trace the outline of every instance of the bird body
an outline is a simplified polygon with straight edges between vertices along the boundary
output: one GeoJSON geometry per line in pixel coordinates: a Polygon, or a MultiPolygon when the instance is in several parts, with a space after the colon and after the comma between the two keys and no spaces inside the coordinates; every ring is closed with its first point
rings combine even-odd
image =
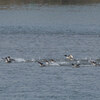
{"type": "Polygon", "coordinates": [[[67,58],[65,59],[73,60],[74,57],[71,55],[63,55],[67,58]]]}

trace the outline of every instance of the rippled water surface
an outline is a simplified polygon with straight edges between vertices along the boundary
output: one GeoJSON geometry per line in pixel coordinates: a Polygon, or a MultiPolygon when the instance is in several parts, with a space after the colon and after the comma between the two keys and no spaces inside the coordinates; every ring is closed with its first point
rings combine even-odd
{"type": "Polygon", "coordinates": [[[16,5],[9,5],[11,6],[4,5],[0,5],[0,100],[86,100],[100,100],[100,78],[99,80],[100,72],[100,15],[100,4],[76,5],[50,5],[44,4],[46,5],[36,4],[25,4],[20,6],[16,5]],[[53,59],[56,61],[51,64],[44,67],[40,66],[37,61],[41,61],[44,59],[53,59]],[[11,63],[5,63],[2,58],[7,57],[5,56],[10,56],[16,60],[11,63]],[[77,61],[73,61],[68,60],[68,62],[64,56],[66,54],[72,54],[77,61]],[[76,63],[78,61],[80,64],[80,68],[73,68],[72,63],[76,63]],[[96,61],[98,64],[96,67],[89,62],[92,60],[96,61]]]}

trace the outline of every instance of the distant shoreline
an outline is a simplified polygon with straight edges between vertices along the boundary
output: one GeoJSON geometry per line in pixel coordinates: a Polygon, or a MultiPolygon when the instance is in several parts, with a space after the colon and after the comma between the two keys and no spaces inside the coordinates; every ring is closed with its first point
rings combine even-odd
{"type": "Polygon", "coordinates": [[[13,0],[15,1],[11,0],[9,0],[3,1],[5,0],[0,0],[0,5],[17,5],[30,4],[48,4],[53,5],[58,4],[59,5],[63,5],[74,4],[72,5],[77,4],[83,4],[81,5],[87,4],[100,3],[100,0],[13,0]]]}

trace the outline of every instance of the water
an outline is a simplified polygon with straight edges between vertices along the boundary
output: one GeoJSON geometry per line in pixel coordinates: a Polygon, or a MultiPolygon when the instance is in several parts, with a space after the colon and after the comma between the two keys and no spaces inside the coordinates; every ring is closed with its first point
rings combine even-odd
{"type": "Polygon", "coordinates": [[[76,5],[51,5],[43,4],[45,5],[37,4],[28,4],[18,5],[13,4],[0,6],[0,100],[58,100],[100,100],[100,85],[99,87],[100,82],[99,78],[100,74],[100,66],[96,66],[92,65],[89,61],[94,59],[100,65],[100,55],[99,56],[100,49],[99,44],[100,46],[100,4],[76,5]],[[73,68],[71,64],[75,61],[66,61],[64,54],[72,54],[76,60],[80,62],[80,68],[73,68]],[[56,62],[45,67],[40,67],[36,60],[42,61],[44,59],[54,59],[56,62]],[[1,59],[7,56],[10,56],[16,60],[11,63],[6,63],[1,59]]]}

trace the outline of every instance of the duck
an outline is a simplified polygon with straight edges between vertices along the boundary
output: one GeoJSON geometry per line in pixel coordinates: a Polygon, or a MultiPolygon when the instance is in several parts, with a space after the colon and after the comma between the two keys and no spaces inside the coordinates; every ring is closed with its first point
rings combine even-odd
{"type": "Polygon", "coordinates": [[[96,61],[92,61],[91,59],[90,63],[95,66],[97,65],[96,61]]]}
{"type": "Polygon", "coordinates": [[[67,58],[65,59],[73,60],[74,57],[70,54],[71,55],[63,55],[67,58]]]}
{"type": "Polygon", "coordinates": [[[11,63],[11,62],[16,60],[12,59],[10,56],[6,56],[8,57],[2,58],[6,63],[11,63]]]}
{"type": "Polygon", "coordinates": [[[41,67],[42,67],[46,66],[42,63],[43,62],[37,61],[41,67]]]}
{"type": "Polygon", "coordinates": [[[55,60],[54,59],[50,59],[49,62],[51,63],[55,63],[55,60]]]}
{"type": "Polygon", "coordinates": [[[9,56],[7,57],[5,57],[5,62],[7,63],[11,63],[12,62],[9,56]]]}
{"type": "Polygon", "coordinates": [[[49,65],[49,61],[46,59],[42,59],[42,63],[43,62],[47,65],[49,65]]]}
{"type": "Polygon", "coordinates": [[[76,68],[79,68],[80,66],[80,64],[76,64],[72,63],[72,66],[76,68]]]}
{"type": "Polygon", "coordinates": [[[45,60],[45,64],[48,65],[51,63],[47,60],[45,60]]]}

